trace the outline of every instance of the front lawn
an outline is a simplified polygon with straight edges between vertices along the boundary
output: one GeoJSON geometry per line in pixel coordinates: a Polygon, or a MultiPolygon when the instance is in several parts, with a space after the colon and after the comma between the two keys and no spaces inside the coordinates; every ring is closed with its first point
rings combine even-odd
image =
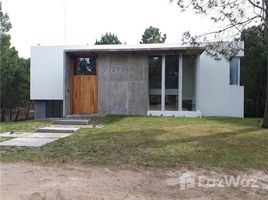
{"type": "Polygon", "coordinates": [[[30,131],[34,131],[36,128],[44,126],[52,123],[52,121],[50,120],[25,120],[27,121],[7,122],[1,122],[0,125],[0,132],[19,131],[17,132],[30,131]]]}
{"type": "MultiPolygon", "coordinates": [[[[94,121],[91,123],[104,125],[105,127],[101,129],[82,129],[71,136],[54,142],[39,148],[23,148],[1,147],[1,161],[31,161],[45,163],[93,164],[102,165],[119,165],[123,164],[130,165],[169,167],[177,166],[196,167],[206,167],[245,168],[268,169],[268,130],[256,126],[258,119],[220,118],[178,118],[156,117],[137,116],[133,117],[127,116],[108,116],[94,121]]],[[[5,127],[5,123],[1,126],[5,127]]]]}

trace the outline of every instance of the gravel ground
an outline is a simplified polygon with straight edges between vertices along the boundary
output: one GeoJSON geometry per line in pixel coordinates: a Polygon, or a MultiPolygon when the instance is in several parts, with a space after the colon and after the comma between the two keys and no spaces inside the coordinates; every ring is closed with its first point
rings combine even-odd
{"type": "Polygon", "coordinates": [[[108,166],[109,167],[97,166],[44,165],[21,163],[0,163],[1,171],[1,200],[11,200],[15,199],[28,200],[48,200],[52,199],[59,200],[80,199],[113,200],[124,199],[131,200],[154,199],[162,199],[166,200],[173,199],[209,200],[216,199],[268,199],[268,176],[267,172],[252,170],[242,171],[226,170],[218,168],[208,169],[186,169],[152,168],[124,167],[108,166]],[[225,182],[213,184],[213,180],[224,180],[224,177],[229,177],[233,175],[240,180],[244,179],[249,181],[244,183],[239,182],[238,187],[233,186],[227,187],[225,182]],[[195,180],[195,185],[191,184],[184,185],[182,180],[195,180]],[[188,189],[183,186],[192,187],[188,189]],[[200,181],[197,180],[201,177],[200,181]]]}

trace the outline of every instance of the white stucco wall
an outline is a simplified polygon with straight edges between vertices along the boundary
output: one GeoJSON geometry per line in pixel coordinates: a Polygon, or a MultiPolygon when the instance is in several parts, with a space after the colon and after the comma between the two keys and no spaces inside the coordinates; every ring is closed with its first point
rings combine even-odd
{"type": "Polygon", "coordinates": [[[30,82],[30,96],[31,100],[63,100],[63,47],[52,47],[38,46],[31,48],[31,59],[30,82]]]}
{"type": "Polygon", "coordinates": [[[202,114],[204,116],[225,116],[240,117],[244,117],[244,107],[243,109],[244,101],[244,86],[230,85],[229,82],[229,61],[222,59],[219,62],[204,53],[200,57],[199,64],[197,72],[198,79],[197,80],[197,101],[198,109],[202,114]]]}

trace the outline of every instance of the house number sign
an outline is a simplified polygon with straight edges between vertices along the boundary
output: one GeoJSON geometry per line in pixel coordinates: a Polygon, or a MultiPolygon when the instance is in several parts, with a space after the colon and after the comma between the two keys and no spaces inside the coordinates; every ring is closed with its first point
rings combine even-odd
{"type": "Polygon", "coordinates": [[[105,67],[104,72],[103,70],[103,74],[110,74],[114,76],[116,76],[120,75],[123,71],[123,66],[111,66],[109,67],[105,67]]]}

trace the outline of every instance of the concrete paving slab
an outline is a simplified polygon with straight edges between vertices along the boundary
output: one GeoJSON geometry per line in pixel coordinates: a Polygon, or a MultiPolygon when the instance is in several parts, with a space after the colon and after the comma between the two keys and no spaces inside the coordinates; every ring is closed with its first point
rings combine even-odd
{"type": "Polygon", "coordinates": [[[91,125],[54,125],[56,124],[50,126],[50,127],[65,128],[70,128],[68,127],[73,128],[102,128],[105,126],[101,125],[93,125],[95,126],[91,125]]]}
{"type": "Polygon", "coordinates": [[[0,142],[0,146],[21,146],[38,147],[54,141],[68,136],[75,132],[81,128],[102,128],[105,126],[99,125],[68,125],[61,125],[55,124],[57,125],[52,125],[45,127],[37,129],[35,133],[29,132],[16,132],[12,134],[9,133],[11,132],[0,133],[0,137],[12,137],[15,139],[12,139],[0,142]]]}
{"type": "Polygon", "coordinates": [[[89,121],[88,119],[56,119],[54,122],[54,124],[65,125],[87,125],[89,121]]]}
{"type": "Polygon", "coordinates": [[[0,146],[20,146],[35,147],[39,147],[46,144],[54,141],[58,139],[59,138],[16,138],[9,140],[1,142],[0,141],[0,146]]]}
{"type": "Polygon", "coordinates": [[[71,133],[75,132],[80,128],[78,127],[69,127],[67,126],[63,127],[65,126],[60,127],[52,126],[48,126],[46,127],[40,128],[35,131],[38,132],[44,132],[59,133],[71,133]]]}
{"type": "Polygon", "coordinates": [[[93,126],[91,125],[64,125],[55,124],[48,126],[50,127],[65,128],[89,128],[93,126]]]}
{"type": "Polygon", "coordinates": [[[94,126],[94,128],[104,128],[104,126],[102,125],[98,125],[94,126]]]}
{"type": "Polygon", "coordinates": [[[11,134],[9,133],[11,132],[6,132],[4,133],[0,133],[0,137],[19,138],[17,137],[22,138],[32,138],[30,137],[35,138],[35,137],[40,138],[61,138],[66,137],[72,134],[68,133],[47,133],[43,132],[39,133],[35,132],[37,133],[29,132],[18,132],[11,134]]]}
{"type": "Polygon", "coordinates": [[[3,132],[5,133],[0,133],[0,137],[16,137],[14,138],[19,137],[25,137],[31,134],[34,134],[31,132],[15,132],[11,134],[9,133],[11,132],[3,132]]]}
{"type": "Polygon", "coordinates": [[[86,126],[82,126],[79,128],[93,128],[93,125],[87,125],[86,126]]]}
{"type": "Polygon", "coordinates": [[[69,133],[44,133],[40,132],[42,133],[32,133],[26,136],[28,138],[57,138],[57,139],[66,137],[72,135],[69,133]]]}
{"type": "Polygon", "coordinates": [[[88,126],[80,127],[81,128],[104,128],[104,126],[102,125],[86,125],[88,126]]]}

